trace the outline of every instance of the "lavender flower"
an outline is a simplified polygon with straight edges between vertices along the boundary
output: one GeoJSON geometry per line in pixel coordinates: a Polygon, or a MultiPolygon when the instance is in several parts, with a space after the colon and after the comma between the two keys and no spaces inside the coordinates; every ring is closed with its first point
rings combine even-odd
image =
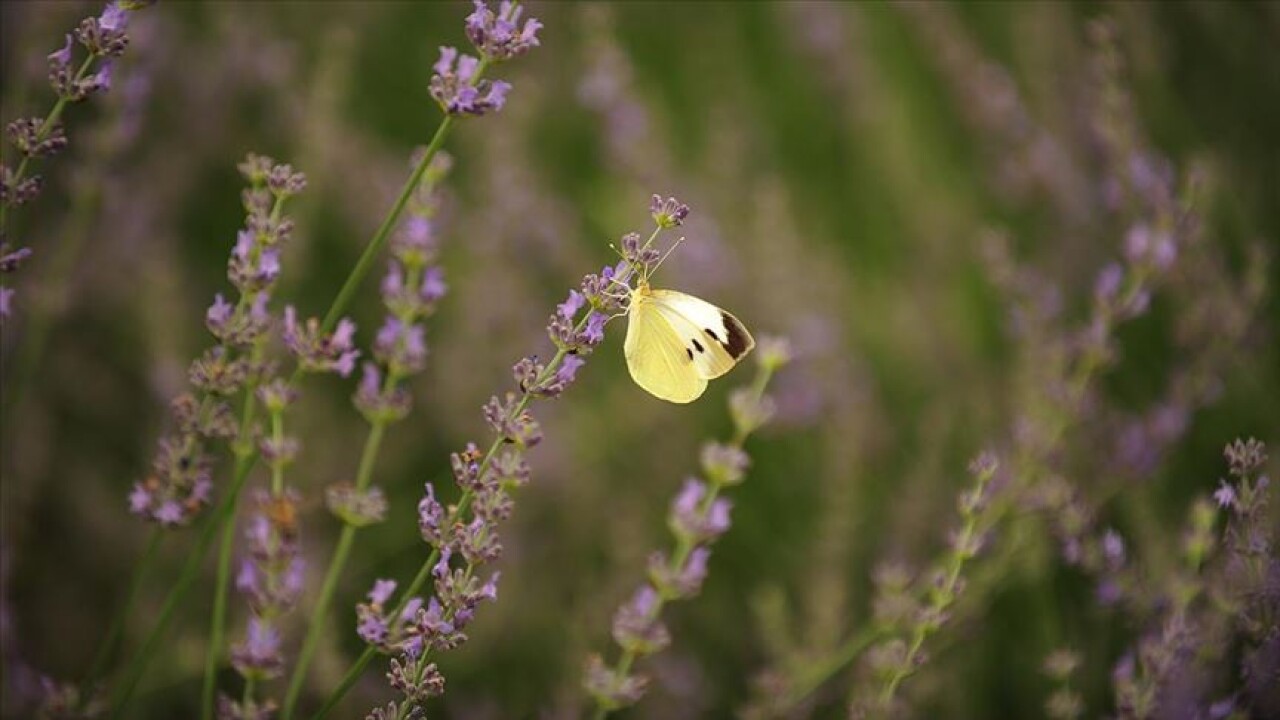
{"type": "Polygon", "coordinates": [[[232,664],[244,677],[262,680],[276,677],[282,672],[283,660],[281,653],[279,632],[274,627],[258,618],[253,618],[249,622],[244,641],[232,647],[232,664]]]}
{"type": "Polygon", "coordinates": [[[354,345],[355,324],[346,318],[341,319],[332,333],[326,334],[321,331],[319,318],[312,317],[301,323],[293,306],[286,306],[282,335],[286,347],[295,357],[301,369],[314,372],[333,372],[345,378],[353,371],[360,352],[354,345]]]}
{"type": "Polygon", "coordinates": [[[543,24],[535,18],[528,18],[522,28],[519,22],[524,9],[510,0],[502,0],[497,13],[490,9],[484,0],[474,0],[475,11],[466,18],[466,34],[483,57],[493,61],[503,61],[526,53],[540,44],[537,35],[543,24]]]}
{"type": "Polygon", "coordinates": [[[536,34],[543,26],[536,18],[529,18],[520,26],[523,9],[509,0],[504,0],[495,14],[483,0],[475,0],[475,9],[466,22],[467,34],[484,60],[461,53],[452,47],[440,47],[440,59],[435,64],[430,86],[431,95],[449,116],[467,115],[479,116],[502,109],[511,86],[506,81],[481,79],[481,75],[489,64],[503,61],[526,53],[540,44],[536,34]]]}
{"type": "Polygon", "coordinates": [[[456,49],[451,47],[440,47],[440,59],[432,66],[435,72],[430,83],[430,94],[448,115],[465,115],[480,116],[500,110],[505,103],[506,95],[511,88],[511,84],[500,80],[492,81],[479,78],[480,60],[465,54],[459,55],[456,49]]]}

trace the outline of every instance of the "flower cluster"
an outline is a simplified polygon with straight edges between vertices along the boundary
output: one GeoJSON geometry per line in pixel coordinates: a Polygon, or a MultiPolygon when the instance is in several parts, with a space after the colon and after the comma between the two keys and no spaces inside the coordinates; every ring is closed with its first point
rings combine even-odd
{"type": "MultiPolygon", "coordinates": [[[[773,415],[773,401],[763,391],[771,375],[788,361],[791,353],[782,339],[762,338],[757,358],[760,368],[755,384],[734,392],[729,405],[736,429],[733,439],[727,443],[705,443],[699,458],[704,479],[690,478],[685,481],[668,514],[668,523],[676,543],[670,555],[656,551],[648,560],[648,579],[614,615],[611,634],[623,653],[619,662],[611,668],[600,655],[589,656],[584,674],[584,686],[602,710],[607,711],[634,704],[643,696],[649,680],[629,671],[634,661],[662,650],[670,643],[670,634],[659,618],[666,602],[696,596],[705,580],[711,544],[729,529],[731,502],[718,494],[743,481],[751,459],[742,448],[746,438],[773,415]]],[[[667,226],[655,213],[655,222],[661,227],[667,226]]]]}
{"type": "Polygon", "coordinates": [[[475,0],[475,10],[466,20],[467,35],[483,59],[460,53],[454,47],[440,47],[440,59],[433,66],[434,74],[430,82],[430,94],[447,114],[479,116],[502,109],[511,84],[500,80],[489,81],[481,77],[487,66],[524,54],[539,44],[537,33],[543,25],[536,19],[529,18],[520,26],[521,9],[516,3],[504,0],[495,14],[482,0],[475,0]]]}
{"type": "Polygon", "coordinates": [[[219,293],[205,315],[206,326],[219,342],[191,363],[188,374],[194,391],[182,394],[172,404],[176,433],[160,439],[151,477],[135,484],[129,496],[130,512],[166,526],[186,524],[210,499],[212,459],[205,451],[205,441],[216,438],[227,439],[237,435],[237,420],[228,400],[245,388],[254,388],[271,369],[259,353],[272,323],[268,305],[280,269],[279,248],[290,239],[294,223],[281,213],[286,201],[305,187],[305,177],[287,165],[273,163],[272,159],[252,154],[238,167],[250,185],[242,194],[247,223],[239,233],[228,264],[228,279],[239,292],[239,299],[231,303],[219,293]]]}
{"type": "Polygon", "coordinates": [[[260,491],[255,499],[256,510],[249,520],[246,532],[248,543],[247,553],[236,576],[236,588],[246,599],[253,614],[249,622],[245,640],[234,646],[231,653],[233,666],[246,678],[265,679],[279,676],[283,666],[277,618],[295,606],[303,588],[304,562],[299,552],[299,542],[296,518],[298,497],[294,491],[286,491],[276,496],[260,491]]]}
{"type": "Polygon", "coordinates": [[[501,0],[497,14],[482,0],[473,0],[475,9],[466,19],[466,35],[483,57],[495,61],[499,61],[522,55],[540,44],[537,35],[543,24],[535,18],[528,18],[521,27],[520,22],[523,9],[510,0],[501,0]]]}
{"type": "MultiPolygon", "coordinates": [[[[101,14],[84,19],[65,39],[63,47],[48,55],[50,83],[58,98],[57,103],[47,116],[16,119],[6,125],[6,136],[23,158],[15,169],[0,164],[0,274],[12,273],[32,252],[29,248],[13,247],[5,230],[8,211],[31,201],[38,195],[43,184],[43,176],[26,173],[33,160],[51,156],[65,149],[68,143],[61,116],[66,103],[80,101],[93,94],[109,90],[111,83],[111,61],[125,52],[128,42],[126,28],[129,12],[150,3],[138,1],[117,0],[108,4],[101,14]],[[78,68],[73,69],[73,35],[76,42],[83,46],[88,56],[78,68]]],[[[7,317],[11,310],[13,290],[0,284],[0,318],[7,317]]]]}
{"type": "Polygon", "coordinates": [[[332,333],[324,331],[318,318],[312,317],[303,322],[298,319],[296,310],[289,305],[285,309],[282,335],[285,346],[294,356],[302,370],[314,372],[334,372],[345,378],[353,371],[360,352],[354,345],[355,324],[347,318],[340,319],[332,333]]]}

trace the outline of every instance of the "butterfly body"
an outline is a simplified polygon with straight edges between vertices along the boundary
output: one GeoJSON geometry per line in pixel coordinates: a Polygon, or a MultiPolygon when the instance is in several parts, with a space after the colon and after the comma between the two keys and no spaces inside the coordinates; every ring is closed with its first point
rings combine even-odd
{"type": "Polygon", "coordinates": [[[636,383],[658,398],[677,403],[689,403],[703,393],[709,380],[725,374],[754,347],[754,339],[737,318],[718,307],[701,299],[676,291],[651,288],[645,280],[631,290],[628,310],[628,327],[624,348],[629,371],[636,383]]]}

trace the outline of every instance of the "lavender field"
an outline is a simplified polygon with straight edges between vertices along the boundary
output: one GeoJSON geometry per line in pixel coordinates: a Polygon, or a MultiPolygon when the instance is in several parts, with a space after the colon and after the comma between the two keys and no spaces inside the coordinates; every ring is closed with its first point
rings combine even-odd
{"type": "Polygon", "coordinates": [[[0,381],[0,718],[142,720],[863,718],[1280,719],[1280,355],[1280,133],[1280,3],[610,2],[229,2],[28,0],[0,4],[0,381]]]}

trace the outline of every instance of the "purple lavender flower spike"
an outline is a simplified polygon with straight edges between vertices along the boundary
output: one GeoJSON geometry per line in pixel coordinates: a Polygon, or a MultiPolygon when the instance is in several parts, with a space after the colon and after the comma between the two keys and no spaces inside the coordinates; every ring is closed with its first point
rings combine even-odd
{"type": "Polygon", "coordinates": [[[466,34],[477,50],[488,59],[495,61],[506,60],[526,53],[540,44],[537,35],[543,23],[531,17],[521,27],[520,20],[524,9],[506,0],[502,2],[497,13],[493,12],[483,0],[474,0],[475,10],[466,18],[466,34]]]}
{"type": "Polygon", "coordinates": [[[281,640],[278,630],[257,618],[251,618],[248,624],[244,641],[234,646],[231,654],[232,664],[243,676],[261,679],[267,679],[279,676],[283,668],[283,658],[281,654],[281,640]]]}

